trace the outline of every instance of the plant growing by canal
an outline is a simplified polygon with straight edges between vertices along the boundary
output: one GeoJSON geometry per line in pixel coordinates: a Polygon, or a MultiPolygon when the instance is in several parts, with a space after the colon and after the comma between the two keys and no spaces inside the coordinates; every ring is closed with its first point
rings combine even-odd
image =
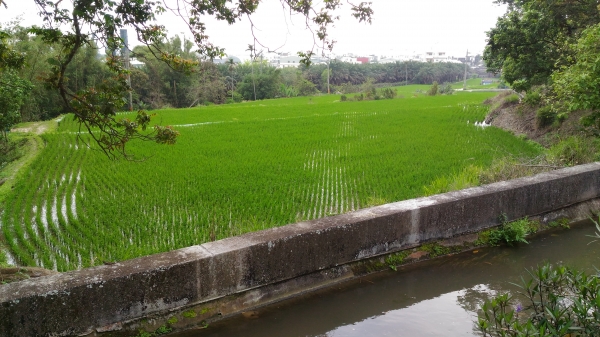
{"type": "Polygon", "coordinates": [[[492,245],[498,245],[502,243],[505,243],[511,246],[516,243],[529,243],[525,238],[531,233],[535,232],[535,228],[532,222],[527,219],[529,218],[525,218],[516,221],[510,222],[505,222],[498,228],[490,232],[489,239],[489,243],[492,245]]]}
{"type": "Polygon", "coordinates": [[[389,267],[391,269],[395,271],[397,270],[397,266],[403,264],[406,258],[406,257],[411,253],[407,250],[392,254],[387,257],[386,256],[385,262],[389,267]]]}
{"type": "Polygon", "coordinates": [[[140,330],[138,334],[131,337],[154,337],[167,334],[173,331],[173,329],[168,325],[161,325],[161,326],[157,328],[154,332],[149,332],[142,330],[140,330]]]}
{"type": "Polygon", "coordinates": [[[477,324],[477,330],[485,337],[539,336],[543,337],[558,336],[600,336],[600,284],[597,275],[591,275],[563,266],[554,266],[547,264],[529,272],[530,279],[522,281],[519,286],[521,290],[519,298],[508,293],[500,295],[484,303],[477,324]]]}
{"type": "MultiPolygon", "coordinates": [[[[519,286],[520,290],[517,296],[507,293],[499,295],[484,303],[476,326],[478,331],[485,337],[538,336],[542,337],[559,336],[600,336],[600,283],[598,274],[590,275],[565,266],[545,264],[534,270],[527,270],[530,277],[526,282],[524,278],[519,286]]],[[[590,218],[596,227],[596,233],[590,237],[600,239],[600,223],[590,218]]],[[[558,220],[555,226],[566,226],[566,220],[558,220]]]]}
{"type": "Polygon", "coordinates": [[[505,213],[500,216],[502,224],[496,228],[484,231],[479,234],[479,238],[476,242],[476,245],[486,245],[497,246],[503,244],[511,246],[517,243],[529,243],[526,239],[528,235],[536,232],[538,228],[539,224],[530,220],[526,217],[512,222],[508,222],[505,213]]]}

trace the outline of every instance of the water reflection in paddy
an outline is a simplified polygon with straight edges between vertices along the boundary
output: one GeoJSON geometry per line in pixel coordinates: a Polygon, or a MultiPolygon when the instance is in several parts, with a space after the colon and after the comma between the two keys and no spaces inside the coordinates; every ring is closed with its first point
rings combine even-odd
{"type": "Polygon", "coordinates": [[[191,337],[318,336],[338,337],[379,336],[474,336],[473,327],[477,309],[482,302],[495,292],[516,289],[510,282],[518,282],[526,273],[525,268],[530,268],[545,262],[561,262],[577,268],[592,271],[594,266],[600,267],[600,242],[588,244],[594,239],[585,236],[594,234],[595,227],[589,222],[571,228],[541,235],[528,244],[515,247],[487,248],[399,268],[397,272],[390,271],[368,276],[359,280],[343,283],[333,288],[258,309],[255,318],[246,318],[241,315],[212,324],[206,329],[197,329],[174,335],[178,337],[191,337]]]}

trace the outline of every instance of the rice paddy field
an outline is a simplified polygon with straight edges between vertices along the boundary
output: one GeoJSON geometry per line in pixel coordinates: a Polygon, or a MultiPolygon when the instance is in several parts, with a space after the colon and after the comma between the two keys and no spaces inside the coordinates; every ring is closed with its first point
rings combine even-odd
{"type": "Polygon", "coordinates": [[[339,96],[304,97],[185,109],[157,111],[157,123],[174,126],[182,133],[176,145],[168,146],[144,143],[130,144],[129,151],[147,159],[141,162],[111,161],[99,151],[87,147],[76,135],[77,126],[68,115],[61,121],[57,131],[42,135],[47,146],[23,174],[5,201],[1,221],[2,242],[9,260],[18,265],[35,266],[64,271],[176,249],[243,233],[346,212],[378,204],[413,198],[423,194],[423,187],[437,178],[457,172],[469,165],[488,166],[493,159],[507,155],[533,156],[538,154],[538,149],[506,132],[492,127],[482,129],[472,125],[475,120],[481,121],[488,111],[481,103],[493,93],[456,93],[450,96],[414,97],[413,91],[428,87],[409,86],[400,89],[401,99],[339,103],[339,96]]]}

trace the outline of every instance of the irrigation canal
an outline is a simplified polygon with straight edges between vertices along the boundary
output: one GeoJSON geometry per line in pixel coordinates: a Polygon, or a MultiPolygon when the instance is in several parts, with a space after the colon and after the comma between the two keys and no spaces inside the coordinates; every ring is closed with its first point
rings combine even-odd
{"type": "Polygon", "coordinates": [[[550,231],[533,238],[531,244],[514,247],[486,248],[398,268],[398,271],[382,272],[311,294],[279,303],[214,323],[204,330],[200,328],[172,335],[178,337],[270,337],[319,336],[323,337],[414,336],[476,336],[473,330],[477,309],[484,299],[497,292],[517,289],[510,282],[519,283],[521,276],[526,277],[526,268],[532,268],[547,261],[554,263],[559,262],[584,270],[593,271],[595,266],[600,268],[600,241],[592,243],[593,239],[585,235],[593,235],[595,227],[590,221],[573,225],[569,230],[562,229],[550,231]]]}

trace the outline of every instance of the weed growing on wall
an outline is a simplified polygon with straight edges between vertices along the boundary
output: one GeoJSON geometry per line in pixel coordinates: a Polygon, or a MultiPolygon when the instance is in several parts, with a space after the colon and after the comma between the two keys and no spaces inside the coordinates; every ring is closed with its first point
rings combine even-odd
{"type": "Polygon", "coordinates": [[[495,228],[483,231],[479,233],[479,239],[474,243],[477,245],[486,245],[497,246],[503,244],[511,246],[518,243],[529,243],[526,239],[527,236],[537,231],[539,227],[538,223],[525,218],[510,222],[506,221],[506,214],[500,215],[501,225],[495,228]]]}

